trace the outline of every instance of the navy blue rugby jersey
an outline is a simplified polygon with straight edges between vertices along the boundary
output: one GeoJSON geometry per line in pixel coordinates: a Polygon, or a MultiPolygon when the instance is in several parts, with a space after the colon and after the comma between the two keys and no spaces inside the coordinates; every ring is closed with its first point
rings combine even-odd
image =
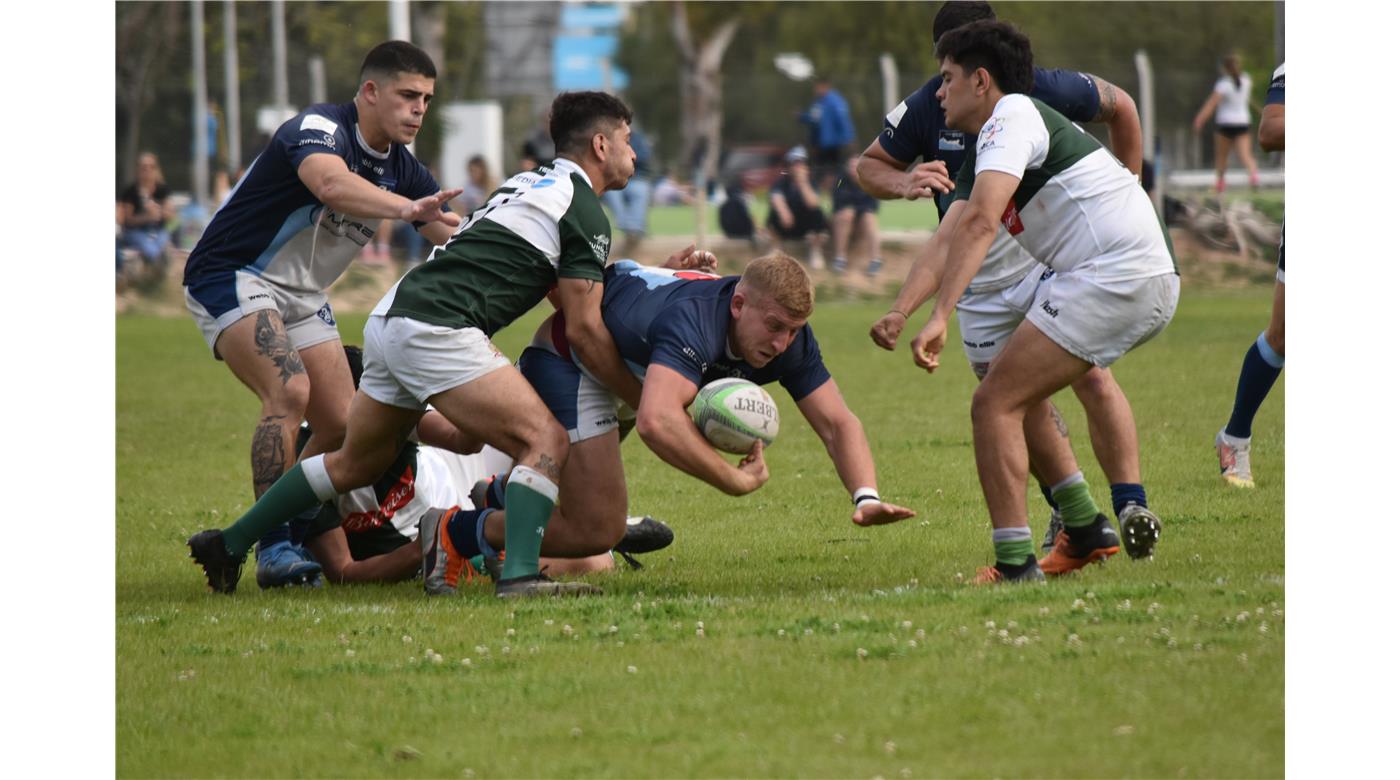
{"type": "Polygon", "coordinates": [[[265,149],[257,157],[213,217],[188,259],[183,284],[216,274],[245,270],[289,289],[310,292],[324,291],[341,275],[360,250],[372,239],[380,220],[340,214],[319,202],[297,175],[298,166],[311,154],[326,153],[341,156],[350,170],[383,189],[414,200],[436,193],[440,188],[428,170],[402,145],[392,143],[387,153],[376,152],[365,143],[357,125],[357,110],[354,103],[314,105],[281,125],[265,149]]]}
{"type": "Polygon", "coordinates": [[[830,379],[810,325],[804,325],[787,350],[759,369],[730,354],[727,341],[731,300],[740,276],[719,277],[704,273],[643,266],[631,260],[621,260],[608,267],[604,276],[603,318],[625,362],[640,376],[650,363],[659,363],[675,370],[699,386],[724,377],[741,377],[761,385],[778,381],[795,401],[799,401],[830,379]]]}
{"type": "MultiPolygon", "coordinates": [[[[921,157],[924,161],[943,160],[947,166],[950,177],[955,177],[962,165],[969,147],[975,137],[947,127],[944,112],[935,94],[941,87],[941,76],[935,76],[888,113],[879,140],[882,147],[892,158],[907,164],[921,157]]],[[[1052,70],[1036,67],[1034,71],[1034,87],[1030,95],[1053,108],[1074,122],[1090,122],[1096,117],[1100,109],[1098,90],[1089,74],[1070,70],[1052,70]]],[[[944,215],[953,202],[952,193],[935,198],[940,218],[944,215]]]]}
{"type": "Polygon", "coordinates": [[[1281,63],[1275,71],[1267,91],[1266,96],[1265,105],[1274,104],[1285,104],[1285,64],[1281,63]]]}

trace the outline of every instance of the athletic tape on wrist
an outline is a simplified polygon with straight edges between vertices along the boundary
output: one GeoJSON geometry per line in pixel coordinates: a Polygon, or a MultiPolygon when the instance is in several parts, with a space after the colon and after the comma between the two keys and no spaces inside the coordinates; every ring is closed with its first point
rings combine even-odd
{"type": "Polygon", "coordinates": [[[852,500],[854,505],[858,506],[865,501],[873,500],[879,502],[880,498],[877,491],[871,487],[860,487],[852,493],[852,500]]]}

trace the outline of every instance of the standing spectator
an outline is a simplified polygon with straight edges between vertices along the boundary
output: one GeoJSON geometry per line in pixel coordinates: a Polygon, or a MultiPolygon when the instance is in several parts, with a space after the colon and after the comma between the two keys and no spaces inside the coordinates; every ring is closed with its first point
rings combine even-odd
{"type": "Polygon", "coordinates": [[[147,267],[161,268],[170,235],[166,224],[174,218],[174,211],[170,201],[170,190],[166,185],[156,154],[145,152],[139,156],[135,181],[122,192],[118,200],[117,209],[120,232],[118,243],[120,248],[135,250],[147,267]]]}
{"type": "Polygon", "coordinates": [[[814,100],[805,113],[800,116],[800,121],[809,126],[809,139],[813,152],[812,164],[819,182],[823,190],[831,183],[830,179],[836,175],[847,152],[847,147],[854,139],[855,135],[848,105],[843,96],[832,87],[829,79],[821,77],[814,82],[814,100]]]}
{"type": "Polygon", "coordinates": [[[1216,194],[1224,193],[1225,185],[1224,177],[1230,150],[1232,146],[1248,171],[1251,188],[1257,188],[1259,181],[1257,166],[1252,153],[1251,124],[1250,112],[1252,83],[1250,76],[1242,71],[1239,55],[1231,54],[1222,59],[1223,74],[1194,119],[1194,129],[1199,133],[1213,110],[1215,125],[1215,148],[1216,194]]]}
{"type": "Polygon", "coordinates": [[[648,139],[637,122],[632,124],[631,144],[635,154],[635,172],[624,189],[606,191],[601,199],[611,212],[614,220],[625,236],[621,249],[620,257],[632,257],[638,245],[647,232],[647,219],[652,188],[651,171],[652,150],[648,139]]]}
{"type": "Polygon", "coordinates": [[[798,145],[785,154],[787,169],[773,185],[770,191],[770,209],[767,224],[779,240],[803,241],[807,244],[809,265],[814,271],[825,267],[821,251],[828,227],[826,218],[821,209],[820,199],[811,182],[807,151],[798,145]]]}
{"type": "Polygon", "coordinates": [[[847,249],[854,234],[858,233],[865,245],[869,262],[864,273],[873,279],[882,269],[882,261],[879,255],[880,248],[878,219],[879,201],[860,188],[856,168],[861,156],[853,155],[847,161],[845,174],[837,183],[833,196],[833,255],[832,270],[838,273],[844,273],[847,266],[847,249]]]}
{"type": "Polygon", "coordinates": [[[491,171],[485,158],[480,154],[471,156],[467,164],[467,179],[461,199],[464,215],[470,215],[484,203],[500,184],[500,183],[491,171]]]}

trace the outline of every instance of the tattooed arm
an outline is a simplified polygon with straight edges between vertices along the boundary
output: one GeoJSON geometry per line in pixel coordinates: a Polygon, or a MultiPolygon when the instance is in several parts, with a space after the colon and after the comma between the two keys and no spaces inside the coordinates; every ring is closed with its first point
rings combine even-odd
{"type": "Polygon", "coordinates": [[[1099,95],[1100,111],[1093,121],[1107,124],[1111,149],[1117,158],[1137,177],[1141,179],[1143,162],[1143,145],[1142,130],[1135,101],[1126,91],[1108,81],[1089,74],[1099,95]]]}

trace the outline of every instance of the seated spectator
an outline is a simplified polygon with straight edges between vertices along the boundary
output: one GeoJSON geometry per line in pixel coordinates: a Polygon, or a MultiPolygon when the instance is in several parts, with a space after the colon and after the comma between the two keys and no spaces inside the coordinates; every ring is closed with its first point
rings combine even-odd
{"type": "Polygon", "coordinates": [[[726,237],[746,240],[753,244],[757,243],[755,234],[756,230],[749,208],[748,196],[744,191],[741,183],[733,182],[726,187],[726,198],[719,208],[718,213],[719,224],[726,237]]]}
{"type": "Polygon", "coordinates": [[[149,268],[164,268],[165,251],[170,239],[170,231],[167,225],[175,216],[170,200],[170,190],[165,183],[158,159],[153,153],[146,152],[139,155],[135,182],[121,193],[117,205],[118,224],[120,228],[118,243],[121,248],[134,250],[149,268]]]}
{"type": "Polygon", "coordinates": [[[832,270],[838,273],[844,273],[847,267],[847,250],[853,236],[858,233],[865,248],[869,262],[865,270],[866,275],[873,278],[881,269],[878,219],[879,201],[862,190],[857,183],[856,168],[859,159],[859,155],[848,158],[843,176],[838,180],[833,197],[833,216],[832,220],[833,252],[832,270]]]}
{"type": "Polygon", "coordinates": [[[769,198],[771,206],[767,222],[769,228],[779,240],[804,241],[808,248],[809,266],[815,270],[821,270],[825,265],[820,248],[826,237],[827,221],[821,209],[820,198],[811,182],[807,151],[801,146],[796,146],[785,155],[786,170],[772,186],[769,198]]]}

